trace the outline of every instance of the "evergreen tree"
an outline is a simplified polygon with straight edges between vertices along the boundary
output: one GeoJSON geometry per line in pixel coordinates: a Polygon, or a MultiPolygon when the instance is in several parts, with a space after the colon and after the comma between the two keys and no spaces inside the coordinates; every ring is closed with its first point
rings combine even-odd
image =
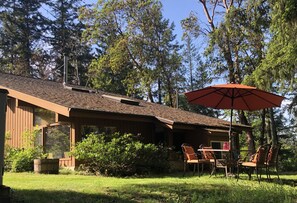
{"type": "Polygon", "coordinates": [[[166,103],[172,106],[174,105],[174,91],[183,79],[180,67],[181,60],[178,52],[180,48],[176,42],[173,33],[174,25],[169,23],[169,21],[163,18],[161,11],[162,6],[160,2],[155,0],[137,1],[136,0],[122,1],[100,0],[93,9],[83,9],[81,16],[87,26],[85,34],[85,38],[97,46],[99,55],[98,59],[94,61],[90,69],[92,85],[103,90],[110,89],[110,82],[106,85],[101,82],[102,80],[113,81],[118,81],[113,85],[119,85],[114,89],[118,93],[123,93],[123,89],[127,95],[138,97],[147,97],[150,101],[155,102],[156,98],[159,103],[166,103]],[[104,78],[106,76],[111,78],[104,78]]]}
{"type": "Polygon", "coordinates": [[[1,42],[0,50],[1,56],[0,62],[2,71],[8,72],[16,74],[30,76],[34,75],[34,71],[33,66],[32,57],[35,51],[38,47],[42,40],[43,34],[46,28],[47,23],[47,19],[40,13],[40,9],[43,3],[43,0],[7,0],[1,3],[0,23],[1,29],[0,38],[1,36],[0,44],[1,42]]]}
{"type": "Polygon", "coordinates": [[[51,10],[52,10],[51,30],[50,37],[50,43],[52,47],[51,53],[54,61],[53,76],[55,80],[60,80],[63,74],[64,60],[64,56],[68,57],[69,76],[68,81],[74,84],[78,84],[78,85],[86,83],[86,77],[87,67],[92,59],[90,46],[89,46],[81,40],[83,31],[85,27],[78,18],[78,12],[82,2],[81,0],[57,0],[48,2],[51,10]]]}

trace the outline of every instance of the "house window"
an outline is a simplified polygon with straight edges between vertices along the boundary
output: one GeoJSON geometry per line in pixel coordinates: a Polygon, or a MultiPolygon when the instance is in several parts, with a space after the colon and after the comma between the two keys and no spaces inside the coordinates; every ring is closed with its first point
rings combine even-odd
{"type": "Polygon", "coordinates": [[[81,127],[81,131],[82,139],[85,139],[86,137],[86,135],[88,135],[92,133],[98,134],[99,133],[99,129],[98,126],[94,125],[82,125],[81,127]]]}
{"type": "Polygon", "coordinates": [[[117,128],[113,126],[97,127],[99,126],[93,125],[82,125],[81,128],[81,134],[83,139],[87,137],[85,136],[92,133],[99,134],[104,133],[108,134],[112,134],[116,132],[117,128]]]}
{"type": "Polygon", "coordinates": [[[35,109],[34,107],[34,126],[39,125],[37,126],[47,125],[51,123],[54,123],[55,121],[55,113],[51,111],[41,108],[36,107],[35,109]]]}
{"type": "MultiPolygon", "coordinates": [[[[214,149],[224,149],[224,146],[226,146],[226,141],[211,141],[210,144],[211,142],[211,147],[214,149]]],[[[221,158],[222,158],[225,153],[226,152],[215,152],[215,156],[220,159],[221,158]]]]}
{"type": "Polygon", "coordinates": [[[68,158],[70,149],[70,126],[68,125],[58,125],[56,126],[45,127],[44,130],[44,149],[46,153],[47,153],[49,158],[68,158]]]}
{"type": "Polygon", "coordinates": [[[107,134],[111,134],[115,133],[117,128],[112,126],[105,126],[107,127],[103,127],[99,129],[102,134],[103,132],[107,134]]]}

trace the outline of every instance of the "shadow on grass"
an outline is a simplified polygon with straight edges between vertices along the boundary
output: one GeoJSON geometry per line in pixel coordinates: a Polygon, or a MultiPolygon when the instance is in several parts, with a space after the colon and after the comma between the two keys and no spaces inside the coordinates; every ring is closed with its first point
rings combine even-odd
{"type": "Polygon", "coordinates": [[[48,203],[102,203],[109,202],[111,203],[116,202],[120,202],[135,203],[135,201],[127,199],[122,198],[119,196],[112,195],[96,194],[91,194],[83,193],[72,191],[59,190],[59,191],[36,190],[13,190],[12,188],[12,203],[33,203],[37,202],[48,203]]]}
{"type": "Polygon", "coordinates": [[[243,185],[239,183],[232,185],[227,185],[223,183],[207,183],[199,184],[182,182],[184,183],[164,183],[134,184],[129,184],[124,187],[116,189],[111,188],[106,190],[106,194],[90,194],[72,191],[62,190],[53,191],[43,190],[15,190],[13,193],[13,203],[29,203],[33,202],[52,203],[99,203],[103,202],[114,203],[158,202],[182,202],[186,203],[197,202],[227,202],[231,203],[240,202],[287,202],[289,203],[297,201],[296,193],[289,193],[287,192],[279,186],[275,185],[271,187],[264,186],[257,189],[252,185],[243,185]]]}
{"type": "MultiPolygon", "coordinates": [[[[293,178],[288,178],[288,176],[284,178],[281,175],[279,180],[275,174],[275,178],[267,179],[266,175],[263,175],[262,174],[260,183],[261,182],[271,183],[279,185],[285,185],[293,187],[296,187],[297,185],[297,180],[293,178]]],[[[248,175],[245,176],[245,175],[240,174],[240,179],[244,180],[248,180],[248,175]]],[[[256,175],[252,175],[252,179],[249,181],[254,181],[258,182],[256,175]]]]}
{"type": "Polygon", "coordinates": [[[211,177],[209,182],[206,174],[196,181],[192,182],[187,179],[193,177],[192,173],[188,173],[184,178],[182,174],[178,173],[173,176],[154,176],[150,178],[156,178],[177,177],[182,179],[173,183],[169,183],[157,181],[156,183],[142,183],[140,179],[139,182],[132,184],[126,184],[122,187],[116,188],[104,188],[104,193],[93,194],[58,188],[56,190],[32,189],[21,190],[19,189],[13,190],[13,199],[12,203],[29,203],[33,202],[52,203],[92,203],[103,202],[114,203],[159,202],[205,202],[228,202],[232,203],[239,202],[297,202],[296,191],[294,193],[293,188],[289,192],[282,188],[282,185],[276,184],[257,184],[257,180],[249,181],[232,181],[227,183],[225,178],[220,175],[216,177],[211,177]]]}
{"type": "Polygon", "coordinates": [[[223,182],[224,183],[206,183],[201,184],[189,183],[185,183],[180,184],[167,183],[157,184],[144,184],[130,185],[130,187],[126,187],[119,191],[117,191],[120,196],[124,196],[128,194],[133,194],[134,199],[138,202],[144,202],[149,200],[151,202],[181,202],[185,203],[198,202],[210,203],[221,202],[236,203],[241,202],[245,203],[256,202],[273,202],[294,203],[297,199],[296,193],[292,192],[287,192],[281,187],[276,185],[259,187],[257,189],[252,185],[245,186],[241,184],[227,185],[223,182]]]}

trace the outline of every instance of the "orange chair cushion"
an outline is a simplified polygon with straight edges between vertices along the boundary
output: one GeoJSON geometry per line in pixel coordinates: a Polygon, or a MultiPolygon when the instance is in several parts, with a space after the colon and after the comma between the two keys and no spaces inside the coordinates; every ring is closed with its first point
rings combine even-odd
{"type": "Polygon", "coordinates": [[[252,162],[244,162],[243,161],[242,166],[252,167],[256,167],[256,163],[252,162]]]}
{"type": "Polygon", "coordinates": [[[256,163],[257,163],[258,153],[256,153],[253,158],[251,162],[256,163]]]}
{"type": "Polygon", "coordinates": [[[197,160],[197,158],[196,154],[193,149],[193,148],[188,146],[184,146],[185,153],[187,157],[187,160],[197,160]]]}

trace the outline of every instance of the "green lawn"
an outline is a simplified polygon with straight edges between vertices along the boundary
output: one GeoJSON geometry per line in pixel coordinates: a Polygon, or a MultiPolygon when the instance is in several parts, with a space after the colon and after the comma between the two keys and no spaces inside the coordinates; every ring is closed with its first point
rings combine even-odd
{"type": "Polygon", "coordinates": [[[5,173],[4,178],[4,185],[11,187],[13,190],[13,202],[48,203],[70,202],[68,203],[83,202],[89,203],[96,202],[187,202],[248,202],[259,202],[263,203],[282,202],[290,202],[297,203],[297,187],[292,186],[293,180],[297,181],[297,175],[282,175],[280,179],[284,180],[280,183],[269,183],[263,180],[260,184],[255,180],[249,181],[244,174],[238,182],[233,178],[227,179],[220,175],[214,177],[210,177],[206,175],[201,177],[194,176],[190,173],[184,177],[180,174],[173,174],[170,176],[154,177],[138,178],[120,178],[76,175],[42,175],[30,173],[5,173]]]}

